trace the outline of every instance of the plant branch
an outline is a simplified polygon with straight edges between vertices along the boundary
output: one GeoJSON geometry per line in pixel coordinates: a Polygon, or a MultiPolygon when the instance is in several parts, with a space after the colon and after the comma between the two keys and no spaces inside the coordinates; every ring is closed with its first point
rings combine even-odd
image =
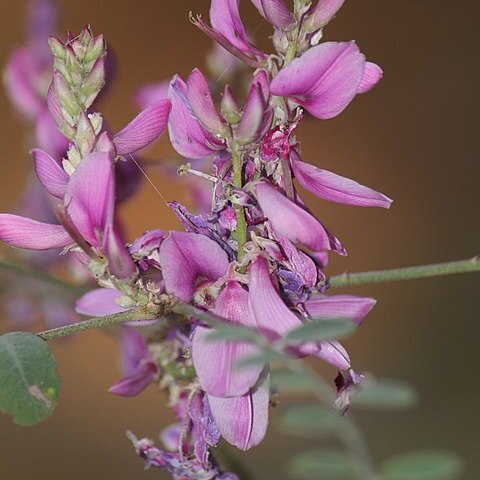
{"type": "Polygon", "coordinates": [[[37,334],[41,339],[50,340],[71,335],[80,332],[91,329],[100,328],[128,321],[139,320],[152,320],[161,317],[160,308],[157,306],[146,306],[133,309],[115,314],[98,317],[83,321],[60,327],[44,331],[37,334]]]}
{"type": "MultiPolygon", "coordinates": [[[[243,247],[247,240],[247,225],[243,207],[239,205],[235,205],[236,221],[236,227],[235,232],[237,237],[238,247],[238,260],[241,261],[243,254],[243,247]]],[[[242,171],[242,158],[234,144],[231,149],[231,153],[233,169],[233,182],[235,187],[241,190],[243,186],[242,171]]]]}
{"type": "Polygon", "coordinates": [[[45,272],[10,260],[0,259],[0,269],[4,270],[31,278],[68,292],[77,296],[85,293],[85,289],[74,285],[64,281],[45,272]]]}
{"type": "Polygon", "coordinates": [[[480,272],[480,255],[466,260],[411,267],[356,273],[344,273],[340,275],[334,276],[329,279],[330,288],[338,288],[363,285],[415,279],[472,272],[480,272]]]}

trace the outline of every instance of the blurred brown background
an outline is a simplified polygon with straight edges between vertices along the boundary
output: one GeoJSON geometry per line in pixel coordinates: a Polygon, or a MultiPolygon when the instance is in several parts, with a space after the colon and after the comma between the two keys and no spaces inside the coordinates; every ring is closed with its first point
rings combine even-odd
{"type": "MultiPolygon", "coordinates": [[[[306,120],[300,133],[304,159],[357,180],[389,195],[395,201],[390,211],[341,206],[310,199],[321,218],[343,241],[351,255],[333,261],[329,273],[366,270],[467,258],[479,252],[479,220],[480,138],[478,127],[480,77],[478,28],[480,11],[476,1],[349,0],[324,35],[327,40],[356,40],[367,57],[384,67],[385,78],[373,92],[357,98],[343,115],[327,122],[306,120]]],[[[416,385],[422,398],[418,409],[404,412],[354,412],[367,436],[374,459],[380,460],[391,454],[427,447],[451,448],[464,456],[469,466],[464,479],[480,479],[480,388],[478,383],[479,276],[469,275],[358,288],[353,293],[377,297],[378,304],[356,336],[347,342],[356,368],[383,376],[407,380],[416,385]]],[[[107,389],[118,377],[116,344],[110,337],[96,331],[54,346],[64,384],[58,412],[47,422],[34,428],[20,428],[0,416],[0,479],[5,480],[55,480],[168,478],[153,470],[145,473],[124,435],[126,429],[155,438],[169,420],[164,397],[151,390],[135,399],[122,399],[107,393],[107,389]]],[[[89,22],[95,31],[104,33],[117,58],[118,74],[113,87],[100,107],[115,130],[136,113],[131,96],[138,86],[179,73],[184,75],[195,66],[202,66],[210,42],[188,22],[188,10],[208,14],[208,0],[153,1],[149,0],[62,0],[63,28],[76,32],[89,22]]],[[[28,164],[24,149],[25,129],[14,117],[4,93],[0,90],[0,212],[9,211],[22,188],[28,164]]],[[[129,227],[130,239],[148,227],[179,228],[169,210],[147,184],[140,195],[122,209],[129,227]]],[[[266,441],[245,458],[258,479],[284,479],[281,459],[300,446],[296,440],[280,437],[273,424],[266,441]]],[[[23,2],[0,1],[0,65],[4,65],[11,48],[23,40],[23,2]]],[[[241,3],[245,22],[260,40],[271,32],[246,0],[241,3]]],[[[167,199],[179,198],[181,186],[154,176],[155,183],[167,199]]],[[[165,139],[148,153],[150,158],[164,158],[170,150],[165,139]]],[[[267,40],[257,42],[267,48],[267,40]]],[[[327,370],[332,380],[336,372],[327,370]]]]}

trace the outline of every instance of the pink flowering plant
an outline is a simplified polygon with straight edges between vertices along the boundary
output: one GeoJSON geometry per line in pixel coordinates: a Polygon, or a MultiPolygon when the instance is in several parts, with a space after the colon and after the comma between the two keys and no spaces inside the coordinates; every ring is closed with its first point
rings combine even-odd
{"type": "MultiPolygon", "coordinates": [[[[282,408],[279,427],[288,434],[312,437],[330,436],[338,446],[336,451],[308,450],[290,459],[289,470],[295,478],[416,479],[455,479],[462,469],[456,456],[437,453],[406,455],[377,466],[372,463],[363,438],[350,416],[349,405],[404,407],[415,402],[415,393],[403,383],[382,381],[356,371],[339,339],[354,333],[377,302],[372,298],[333,293],[338,287],[480,270],[479,258],[442,264],[328,277],[328,256],[348,254],[342,243],[309,209],[301,197],[304,190],[326,201],[361,207],[390,208],[392,200],[376,190],[312,164],[302,153],[296,127],[307,115],[324,121],[341,114],[356,97],[371,91],[382,78],[382,68],[367,59],[355,42],[322,41],[323,30],[342,7],[343,0],[295,0],[292,7],[282,0],[250,0],[273,29],[271,51],[264,52],[253,44],[239,15],[239,0],[211,0],[209,22],[192,13],[189,20],[216,43],[209,62],[213,73],[227,63],[247,80],[242,88],[216,83],[196,67],[186,79],[177,75],[165,82],[141,88],[136,98],[143,110],[119,132],[112,132],[94,103],[104,88],[108,71],[107,45],[102,35],[94,35],[89,27],[65,39],[49,36],[50,52],[45,51],[46,33],[51,34],[54,5],[44,0],[36,0],[35,36],[27,47],[15,51],[6,67],[5,84],[12,102],[34,128],[36,146],[30,153],[48,213],[37,219],[11,213],[0,214],[0,240],[12,247],[42,252],[37,257],[54,260],[24,264],[1,260],[1,268],[34,277],[32,289],[42,281],[78,294],[69,323],[36,334],[16,332],[0,336],[0,408],[20,424],[33,424],[49,418],[58,401],[59,381],[47,341],[89,329],[115,325],[121,342],[123,375],[108,391],[116,395],[134,397],[152,384],[165,393],[177,421],[160,434],[161,444],[127,433],[138,455],[150,466],[168,472],[175,480],[231,480],[247,477],[230,471],[228,461],[215,450],[222,441],[244,452],[260,444],[267,433],[270,410],[279,397],[308,396],[309,401],[295,401],[282,408]],[[183,159],[174,167],[188,184],[196,200],[193,211],[173,199],[168,203],[181,224],[181,230],[167,231],[158,228],[128,242],[116,213],[118,204],[137,191],[142,160],[133,158],[167,131],[171,144],[183,159]],[[75,267],[77,284],[67,283],[47,271],[59,258],[75,267]],[[305,358],[326,362],[338,372],[325,381],[305,358]]],[[[43,316],[47,322],[65,308],[51,301],[43,316]]]]}

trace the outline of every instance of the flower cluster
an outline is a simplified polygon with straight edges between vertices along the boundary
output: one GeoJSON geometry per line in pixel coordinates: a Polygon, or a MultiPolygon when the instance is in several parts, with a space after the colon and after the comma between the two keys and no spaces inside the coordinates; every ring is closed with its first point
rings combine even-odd
{"type": "MultiPolygon", "coordinates": [[[[383,75],[379,66],[367,61],[354,42],[321,42],[322,32],[344,1],[295,1],[292,13],[282,0],[251,0],[262,16],[272,25],[274,53],[265,53],[252,44],[239,16],[239,0],[211,0],[210,26],[199,17],[191,17],[193,23],[241,62],[254,69],[244,96],[226,84],[219,99],[212,95],[207,77],[197,68],[185,80],[176,74],[166,88],[160,84],[143,91],[142,101],[147,107],[121,131],[112,135],[93,106],[105,82],[106,47],[102,36],[94,36],[89,28],[63,42],[52,36],[49,44],[54,56],[53,80],[48,91],[48,109],[59,131],[70,141],[64,157],[37,148],[32,151],[36,173],[45,190],[57,199],[55,211],[60,224],[49,224],[10,214],[0,214],[0,239],[14,247],[39,250],[62,248],[82,262],[101,286],[77,300],[77,313],[94,316],[116,313],[139,307],[158,307],[158,320],[140,318],[123,326],[124,376],[110,391],[123,396],[137,395],[152,382],[168,392],[179,423],[163,435],[166,451],[159,450],[149,441],[132,439],[137,450],[150,466],[162,468],[178,479],[236,478],[229,474],[221,474],[209,451],[223,438],[243,451],[261,443],[267,430],[270,395],[270,372],[267,360],[238,369],[239,363],[258,354],[258,345],[247,341],[222,340],[213,344],[210,338],[217,328],[200,314],[180,314],[173,306],[184,305],[227,324],[239,325],[254,331],[262,343],[279,346],[293,359],[314,355],[346,373],[350,386],[362,378],[352,370],[348,352],[336,341],[284,342],[288,333],[313,320],[346,319],[358,326],[375,304],[375,300],[347,295],[326,295],[328,281],[324,271],[330,252],[346,256],[344,245],[309,211],[297,189],[298,185],[321,199],[351,205],[389,208],[391,199],[354,181],[303,161],[294,130],[307,114],[323,120],[338,116],[356,96],[372,89],[383,75]],[[174,149],[187,160],[179,169],[179,174],[209,179],[210,208],[192,212],[176,201],[169,202],[185,231],[149,231],[127,245],[114,210],[134,189],[131,176],[122,174],[122,169],[132,168],[132,154],[145,148],[167,129],[174,149]]],[[[341,384],[342,410],[348,402],[346,385],[341,384]]]]}

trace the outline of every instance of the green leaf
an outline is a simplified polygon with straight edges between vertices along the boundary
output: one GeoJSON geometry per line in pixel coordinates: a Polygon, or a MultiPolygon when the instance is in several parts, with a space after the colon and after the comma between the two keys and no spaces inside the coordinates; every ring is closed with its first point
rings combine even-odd
{"type": "Polygon", "coordinates": [[[321,479],[336,480],[351,479],[354,472],[351,459],[345,454],[339,451],[317,450],[309,450],[296,455],[288,464],[288,472],[294,477],[303,480],[321,479]]]}
{"type": "Polygon", "coordinates": [[[372,381],[366,381],[352,400],[352,406],[381,409],[405,409],[417,405],[418,401],[418,397],[413,387],[401,381],[384,379],[376,379],[372,381]]]}
{"type": "Polygon", "coordinates": [[[280,414],[279,425],[280,429],[285,433],[302,437],[322,437],[331,435],[344,429],[346,425],[345,421],[338,412],[327,409],[317,404],[309,403],[303,404],[293,404],[283,409],[280,414]]]}
{"type": "Polygon", "coordinates": [[[294,372],[287,370],[278,370],[271,373],[271,384],[281,392],[288,392],[299,393],[312,392],[316,391],[315,381],[317,380],[307,373],[298,372],[294,372]]]}
{"type": "Polygon", "coordinates": [[[60,380],[56,371],[56,362],[46,342],[34,334],[18,332],[0,336],[0,411],[11,415],[16,423],[22,425],[32,425],[47,419],[53,412],[57,404],[60,385],[60,380]]]}
{"type": "Polygon", "coordinates": [[[217,323],[210,333],[207,336],[207,341],[211,342],[228,341],[242,341],[253,342],[255,343],[258,339],[258,334],[253,330],[239,325],[229,324],[221,324],[217,323]]]}
{"type": "Polygon", "coordinates": [[[355,324],[351,321],[347,319],[320,319],[318,320],[312,320],[289,332],[285,339],[287,343],[302,343],[311,341],[332,340],[349,335],[355,330],[355,324]]]}
{"type": "Polygon", "coordinates": [[[430,452],[421,452],[396,456],[389,459],[382,465],[383,478],[386,480],[454,480],[459,479],[463,469],[463,464],[460,458],[456,455],[451,453],[438,451],[432,451],[430,452]]]}
{"type": "Polygon", "coordinates": [[[271,362],[280,361],[280,362],[285,361],[287,357],[278,352],[271,350],[262,350],[258,355],[254,355],[243,359],[238,362],[235,366],[236,370],[241,370],[255,366],[267,364],[271,362]]]}

